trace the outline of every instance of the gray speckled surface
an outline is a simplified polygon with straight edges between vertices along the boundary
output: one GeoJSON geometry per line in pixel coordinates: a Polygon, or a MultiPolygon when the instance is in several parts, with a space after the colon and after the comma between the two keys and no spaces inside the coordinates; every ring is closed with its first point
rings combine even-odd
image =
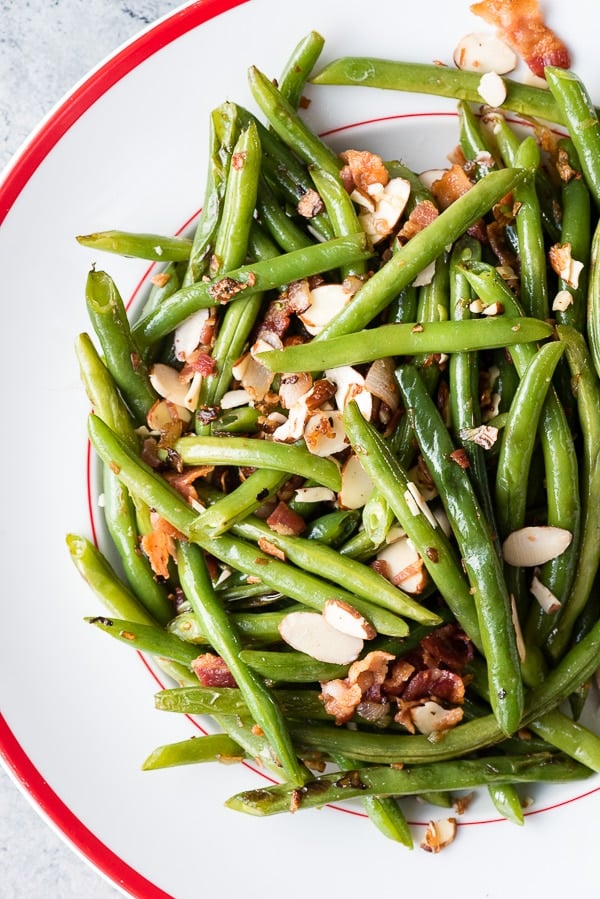
{"type": "MultiPolygon", "coordinates": [[[[0,0],[0,170],[4,167],[40,121],[75,83],[122,44],[159,18],[181,5],[179,0],[29,0],[0,0]]],[[[113,899],[121,894],[75,854],[38,814],[5,771],[0,766],[0,896],[4,899],[113,899]]]]}

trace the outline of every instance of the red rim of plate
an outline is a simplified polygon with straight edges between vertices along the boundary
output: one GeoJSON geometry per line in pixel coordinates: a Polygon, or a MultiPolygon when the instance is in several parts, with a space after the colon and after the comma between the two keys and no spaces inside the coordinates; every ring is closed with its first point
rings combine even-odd
{"type": "MultiPolygon", "coordinates": [[[[0,189],[0,226],[36,171],[54,147],[80,117],[84,114],[112,87],[150,57],[180,37],[206,22],[249,0],[197,0],[162,20],[128,44],[95,71],[70,94],[63,101],[34,134],[10,169],[0,189]]],[[[46,781],[20,744],[4,717],[0,714],[0,753],[19,783],[42,812],[75,847],[99,870],[118,887],[134,896],[146,899],[174,899],[170,895],[144,877],[99,840],[65,804],[46,781]]]]}

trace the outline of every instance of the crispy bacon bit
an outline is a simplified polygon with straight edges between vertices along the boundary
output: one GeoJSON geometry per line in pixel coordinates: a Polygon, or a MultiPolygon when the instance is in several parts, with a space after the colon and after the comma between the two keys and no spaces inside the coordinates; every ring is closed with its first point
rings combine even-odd
{"type": "Polygon", "coordinates": [[[209,465],[184,468],[181,472],[165,472],[164,477],[187,501],[199,499],[197,493],[193,485],[196,480],[200,478],[205,478],[214,471],[214,466],[209,465]]]}
{"type": "Polygon", "coordinates": [[[267,525],[276,532],[282,535],[297,536],[304,532],[306,528],[306,524],[302,516],[289,507],[286,502],[280,501],[266,520],[267,525]]]}
{"type": "Polygon", "coordinates": [[[466,469],[470,467],[470,461],[468,456],[465,450],[461,448],[455,450],[450,454],[450,458],[461,468],[466,469]]]}
{"type": "Polygon", "coordinates": [[[473,661],[474,655],[473,643],[461,628],[453,624],[446,624],[432,631],[423,638],[420,643],[424,664],[433,667],[443,667],[458,673],[462,673],[468,664],[473,661]]]}
{"type": "Polygon", "coordinates": [[[385,186],[389,179],[389,174],[380,156],[368,151],[358,151],[350,149],[341,153],[340,157],[345,164],[342,170],[341,175],[346,187],[350,186],[349,192],[354,188],[367,193],[369,186],[376,183],[385,186]]]}
{"type": "Polygon", "coordinates": [[[169,579],[169,558],[175,559],[176,555],[175,539],[184,537],[170,523],[156,513],[151,513],[152,531],[142,537],[141,542],[141,549],[149,560],[152,570],[157,577],[169,579]]]}
{"type": "Polygon", "coordinates": [[[569,242],[564,244],[555,244],[549,249],[548,254],[550,264],[555,273],[569,286],[575,289],[578,287],[579,280],[579,276],[584,266],[580,261],[574,259],[571,254],[571,246],[569,242]]]}
{"type": "Polygon", "coordinates": [[[342,725],[351,719],[362,698],[362,691],[357,683],[352,684],[343,679],[334,679],[321,685],[320,698],[328,714],[335,718],[336,725],[342,725]]]}
{"type": "Polygon", "coordinates": [[[192,661],[191,666],[194,672],[203,686],[208,687],[220,687],[235,688],[237,685],[226,663],[221,657],[211,653],[204,653],[192,661]]]}
{"type": "Polygon", "coordinates": [[[265,537],[260,537],[257,542],[258,547],[265,553],[278,559],[285,562],[286,558],[285,553],[273,543],[265,537]]]}
{"type": "Polygon", "coordinates": [[[574,169],[571,165],[568,151],[564,148],[559,146],[557,151],[556,162],[556,167],[561,181],[568,183],[574,178],[581,179],[581,173],[574,169]]]}
{"type": "Polygon", "coordinates": [[[549,65],[568,69],[571,63],[569,50],[555,32],[546,25],[537,0],[482,0],[470,6],[472,13],[481,17],[485,21],[496,28],[498,36],[519,53],[534,74],[539,77],[544,78],[544,66],[549,65]]]}
{"type": "Polygon", "coordinates": [[[407,220],[399,231],[398,236],[401,240],[405,241],[409,240],[425,228],[438,217],[439,211],[433,202],[429,200],[424,200],[417,203],[409,215],[407,220]]]}
{"type": "Polygon", "coordinates": [[[157,274],[152,277],[151,282],[154,286],[159,287],[163,287],[167,284],[171,277],[168,272],[163,272],[157,274]]]}
{"type": "Polygon", "coordinates": [[[230,277],[223,278],[211,285],[208,289],[209,295],[215,300],[220,303],[227,303],[234,297],[248,287],[252,286],[249,272],[248,280],[244,282],[230,277]]]}
{"type": "Polygon", "coordinates": [[[297,205],[297,212],[303,217],[309,219],[315,217],[324,211],[324,203],[317,191],[309,188],[300,199],[297,205]]]}
{"type": "Polygon", "coordinates": [[[465,687],[461,677],[453,672],[439,668],[426,668],[421,671],[415,672],[407,684],[402,694],[403,700],[407,701],[420,700],[434,696],[453,704],[461,704],[464,700],[465,687]]]}
{"type": "Polygon", "coordinates": [[[320,697],[324,704],[326,712],[336,718],[336,724],[340,725],[350,720],[361,702],[365,699],[381,701],[380,688],[386,678],[388,664],[394,657],[389,653],[377,650],[367,654],[364,659],[352,663],[345,679],[338,678],[320,685],[322,690],[320,697]]]}
{"type": "Polygon", "coordinates": [[[184,380],[190,379],[196,372],[206,377],[214,373],[216,369],[216,360],[208,353],[198,348],[186,358],[186,363],[182,368],[180,372],[180,378],[184,380]]]}

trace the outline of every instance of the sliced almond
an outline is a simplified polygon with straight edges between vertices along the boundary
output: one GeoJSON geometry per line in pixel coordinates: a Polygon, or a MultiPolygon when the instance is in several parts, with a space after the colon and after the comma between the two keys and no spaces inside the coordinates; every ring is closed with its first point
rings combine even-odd
{"type": "Polygon", "coordinates": [[[372,396],[366,388],[364,377],[354,368],[350,366],[341,366],[331,369],[327,369],[324,373],[326,378],[336,385],[335,401],[338,409],[343,410],[348,403],[355,399],[364,417],[369,421],[372,411],[372,396]]]}
{"type": "Polygon", "coordinates": [[[317,335],[347,303],[351,297],[342,284],[322,284],[310,291],[310,306],[304,311],[298,315],[310,335],[317,335]]]}
{"type": "Polygon", "coordinates": [[[382,571],[389,580],[405,592],[415,595],[422,593],[428,582],[428,577],[422,558],[406,535],[384,547],[377,553],[377,560],[386,564],[382,571]]]}
{"type": "Polygon", "coordinates": [[[504,559],[509,566],[536,567],[561,555],[568,547],[572,540],[572,533],[566,529],[550,526],[528,526],[512,532],[505,540],[502,547],[504,559]]]}
{"type": "Polygon", "coordinates": [[[530,591],[536,599],[543,610],[546,614],[554,614],[561,608],[561,604],[558,598],[540,581],[538,576],[534,573],[530,586],[530,591]]]}
{"type": "Polygon", "coordinates": [[[227,391],[221,399],[220,404],[221,408],[226,410],[229,409],[238,408],[250,404],[252,398],[246,389],[242,388],[227,391]]]}
{"type": "Polygon", "coordinates": [[[452,817],[430,821],[420,846],[424,850],[434,853],[438,852],[452,843],[456,837],[457,831],[457,824],[456,819],[452,817]]]}
{"type": "MultiPolygon", "coordinates": [[[[387,185],[375,194],[375,211],[368,211],[359,214],[359,220],[363,229],[374,245],[390,235],[397,224],[405,208],[410,195],[410,183],[405,179],[397,177],[390,180],[387,185]]],[[[370,191],[371,196],[374,192],[370,191]]]]}
{"type": "Polygon", "coordinates": [[[506,99],[507,94],[507,90],[505,82],[499,75],[494,72],[486,72],[481,78],[478,87],[478,93],[486,104],[494,108],[500,107],[506,99]]]}
{"type": "Polygon", "coordinates": [[[307,421],[304,430],[304,436],[307,447],[312,454],[319,456],[329,456],[342,451],[348,447],[348,443],[343,423],[343,416],[341,411],[337,410],[321,411],[313,413],[307,421]]]}
{"type": "Polygon", "coordinates": [[[355,453],[351,453],[344,462],[341,469],[341,477],[342,485],[338,495],[338,505],[344,509],[358,509],[363,507],[373,492],[374,483],[361,464],[359,458],[355,453]]]}
{"type": "Polygon", "coordinates": [[[333,502],[336,497],[335,492],[326,487],[320,486],[314,486],[312,487],[303,487],[295,490],[295,498],[298,502],[307,503],[333,502]]]}
{"type": "Polygon", "coordinates": [[[461,708],[455,708],[447,709],[431,699],[410,709],[410,715],[413,722],[418,731],[423,734],[428,736],[435,733],[443,732],[453,727],[461,721],[463,717],[463,712],[461,708]]]}
{"type": "Polygon", "coordinates": [[[176,328],[174,336],[174,348],[176,358],[181,361],[185,361],[188,357],[198,346],[201,342],[203,333],[211,310],[207,309],[201,309],[191,315],[186,319],[176,328]]]}
{"type": "Polygon", "coordinates": [[[154,388],[159,395],[170,402],[182,408],[189,408],[186,403],[189,387],[189,383],[180,379],[178,370],[163,363],[156,363],[152,367],[149,373],[150,380],[154,388]]]}
{"type": "Polygon", "coordinates": [[[570,291],[566,289],[559,290],[554,298],[552,305],[552,311],[566,311],[573,303],[573,296],[570,291]]]}
{"type": "Polygon", "coordinates": [[[345,634],[367,640],[373,639],[377,633],[375,629],[369,621],[357,610],[346,602],[336,599],[331,599],[326,602],[323,608],[322,614],[325,619],[331,626],[345,634]]]}
{"type": "Polygon", "coordinates": [[[481,73],[492,72],[499,74],[505,74],[514,70],[517,64],[517,56],[511,48],[496,35],[490,32],[471,32],[462,37],[455,48],[453,57],[455,65],[461,70],[481,73]]]}
{"type": "Polygon", "coordinates": [[[320,661],[338,664],[349,664],[357,659],[363,649],[364,643],[362,638],[346,634],[329,624],[323,615],[315,612],[296,611],[290,613],[283,618],[279,625],[279,631],[283,640],[293,648],[310,656],[320,661]]]}

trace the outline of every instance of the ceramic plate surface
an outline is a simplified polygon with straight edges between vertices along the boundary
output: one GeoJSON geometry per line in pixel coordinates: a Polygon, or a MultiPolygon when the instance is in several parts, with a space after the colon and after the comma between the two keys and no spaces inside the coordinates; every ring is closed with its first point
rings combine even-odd
{"type": "MultiPolygon", "coordinates": [[[[157,674],[137,655],[85,625],[83,618],[103,611],[70,562],[64,537],[69,532],[91,535],[97,518],[96,497],[88,491],[87,402],[79,378],[73,347],[76,334],[89,329],[84,300],[85,279],[91,263],[98,262],[111,273],[124,297],[133,297],[148,270],[148,263],[92,254],[75,243],[75,235],[110,228],[161,233],[176,233],[197,214],[205,182],[208,113],[226,98],[252,106],[245,73],[251,63],[275,78],[298,40],[313,28],[327,40],[321,62],[347,53],[451,63],[454,46],[465,32],[490,29],[470,13],[467,0],[422,0],[418,3],[307,0],[289,7],[274,0],[209,0],[188,4],[129,43],[73,90],[40,126],[6,171],[0,190],[0,265],[5,326],[0,364],[4,386],[2,541],[3,579],[0,643],[1,746],[6,765],[45,816],[80,853],[126,893],[145,899],[191,899],[203,895],[258,897],[362,896],[374,893],[504,899],[512,889],[550,898],[571,894],[575,882],[584,894],[597,894],[597,824],[600,813],[600,778],[537,791],[522,829],[501,819],[480,792],[461,819],[457,841],[437,857],[418,849],[419,838],[432,809],[414,807],[416,848],[411,852],[382,838],[355,806],[344,811],[332,808],[259,820],[224,809],[223,801],[234,793],[263,783],[260,775],[246,766],[199,766],[143,773],[139,765],[154,747],[198,733],[188,718],[154,711],[157,674]]],[[[338,148],[362,145],[419,169],[443,165],[458,136],[454,102],[359,88],[311,88],[307,119],[338,148]]],[[[600,74],[593,0],[542,3],[546,18],[572,49],[573,65],[600,103],[600,74]]]]}

